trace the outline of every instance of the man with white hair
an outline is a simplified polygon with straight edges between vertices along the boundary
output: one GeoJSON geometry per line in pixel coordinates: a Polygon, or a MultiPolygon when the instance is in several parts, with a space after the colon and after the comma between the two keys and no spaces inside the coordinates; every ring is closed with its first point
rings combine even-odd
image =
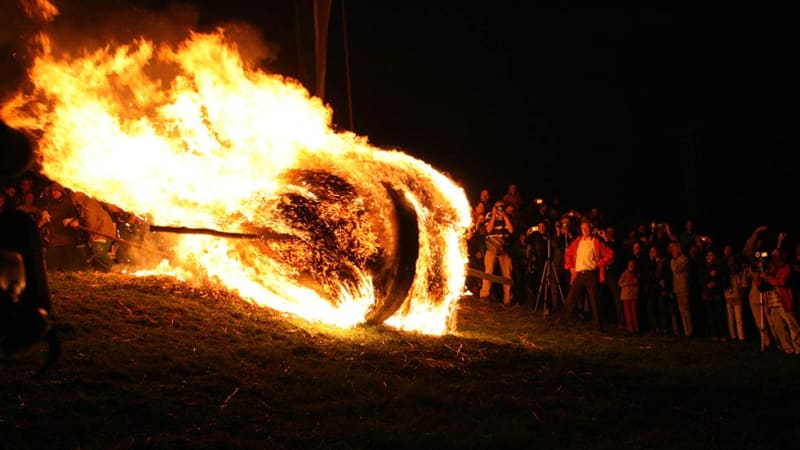
{"type": "Polygon", "coordinates": [[[585,218],[580,225],[581,235],[571,242],[565,252],[565,268],[569,270],[571,275],[570,286],[565,305],[565,309],[557,322],[561,323],[572,319],[578,301],[583,295],[587,295],[592,312],[595,331],[602,331],[599,310],[599,284],[605,281],[605,270],[613,261],[614,253],[601,238],[593,234],[592,223],[585,218]]]}

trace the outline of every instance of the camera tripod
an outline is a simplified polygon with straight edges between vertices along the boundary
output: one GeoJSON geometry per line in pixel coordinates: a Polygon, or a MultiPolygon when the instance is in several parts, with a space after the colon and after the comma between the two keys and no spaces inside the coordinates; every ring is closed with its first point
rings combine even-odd
{"type": "MultiPolygon", "coordinates": [[[[760,347],[761,352],[765,351],[767,347],[767,343],[769,339],[768,325],[767,320],[768,310],[770,306],[767,293],[754,281],[751,283],[751,289],[758,289],[759,293],[759,317],[755,318],[757,323],[756,324],[759,333],[760,347]]],[[[763,262],[759,261],[751,272],[749,268],[748,269],[751,279],[755,280],[763,275],[763,262]]],[[[763,279],[760,283],[764,283],[763,279]]]]}
{"type": "Polygon", "coordinates": [[[766,302],[766,296],[764,292],[759,292],[759,297],[760,323],[757,324],[759,332],[760,346],[761,352],[764,352],[766,348],[766,340],[767,330],[766,319],[767,321],[766,312],[767,305],[766,302]]]}
{"type": "Polygon", "coordinates": [[[542,274],[538,290],[536,301],[534,308],[534,313],[538,308],[541,301],[543,308],[543,316],[547,316],[549,312],[547,305],[546,295],[557,292],[563,307],[565,304],[565,300],[559,278],[552,259],[551,250],[551,240],[547,239],[547,257],[543,267],[542,274]]]}
{"type": "MultiPolygon", "coordinates": [[[[764,352],[768,345],[770,333],[769,311],[774,308],[782,307],[778,296],[774,288],[769,288],[764,291],[759,290],[760,323],[757,323],[760,335],[761,351],[764,352]]],[[[774,334],[772,336],[775,340],[771,342],[779,349],[783,346],[778,336],[774,334]]]]}

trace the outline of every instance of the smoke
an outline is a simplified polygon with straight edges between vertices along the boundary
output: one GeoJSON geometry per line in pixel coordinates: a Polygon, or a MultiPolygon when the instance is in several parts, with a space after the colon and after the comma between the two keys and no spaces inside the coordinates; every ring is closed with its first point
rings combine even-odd
{"type": "MultiPolygon", "coordinates": [[[[53,54],[75,54],[92,51],[111,45],[128,44],[138,38],[144,38],[159,44],[175,45],[188,37],[191,32],[207,32],[219,27],[225,28],[227,38],[236,43],[244,61],[255,66],[263,66],[276,60],[280,46],[265,41],[261,30],[246,22],[224,17],[209,17],[201,22],[201,12],[196,5],[179,2],[158,2],[142,0],[68,0],[54,3],[59,13],[51,20],[45,20],[39,15],[26,13],[19,0],[0,0],[0,59],[0,102],[10,94],[17,91],[24,82],[26,72],[36,55],[35,35],[45,33],[51,37],[53,54]]],[[[24,0],[28,8],[36,1],[24,0]]]]}

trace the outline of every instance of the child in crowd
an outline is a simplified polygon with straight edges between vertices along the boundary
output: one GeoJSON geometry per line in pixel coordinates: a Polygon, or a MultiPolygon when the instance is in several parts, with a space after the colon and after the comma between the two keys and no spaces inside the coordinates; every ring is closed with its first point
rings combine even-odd
{"type": "Polygon", "coordinates": [[[639,278],[636,272],[636,261],[632,259],[628,261],[626,269],[621,275],[619,279],[619,285],[621,292],[620,297],[623,304],[627,330],[631,334],[635,334],[639,332],[639,327],[637,313],[637,309],[639,285],[639,278]]]}

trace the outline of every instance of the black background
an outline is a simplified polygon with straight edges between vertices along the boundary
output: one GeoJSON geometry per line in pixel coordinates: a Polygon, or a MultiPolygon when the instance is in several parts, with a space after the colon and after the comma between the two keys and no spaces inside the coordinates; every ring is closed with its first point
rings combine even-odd
{"type": "MultiPolygon", "coordinates": [[[[351,129],[382,148],[400,148],[446,172],[463,185],[473,203],[482,187],[499,196],[512,181],[526,197],[559,195],[564,205],[583,210],[597,206],[615,221],[669,221],[679,228],[688,217],[694,219],[699,230],[723,240],[743,240],[758,224],[800,233],[794,211],[797,137],[794,132],[796,72],[792,68],[796,53],[788,10],[759,7],[574,7],[532,2],[387,2],[334,0],[330,23],[325,101],[333,107],[335,128],[351,129]],[[351,92],[347,90],[346,61],[349,65],[351,92]]],[[[300,79],[312,90],[307,74],[308,40],[309,2],[280,1],[255,4],[246,0],[175,3],[156,1],[63,2],[57,24],[75,20],[88,35],[92,28],[120,28],[110,22],[127,17],[127,32],[138,32],[130,7],[199,29],[230,21],[245,21],[254,27],[273,50],[274,58],[263,60],[262,68],[300,79]]],[[[12,41],[23,34],[7,29],[2,36],[3,76],[8,87],[20,74],[12,65],[25,65],[12,41]]]]}

